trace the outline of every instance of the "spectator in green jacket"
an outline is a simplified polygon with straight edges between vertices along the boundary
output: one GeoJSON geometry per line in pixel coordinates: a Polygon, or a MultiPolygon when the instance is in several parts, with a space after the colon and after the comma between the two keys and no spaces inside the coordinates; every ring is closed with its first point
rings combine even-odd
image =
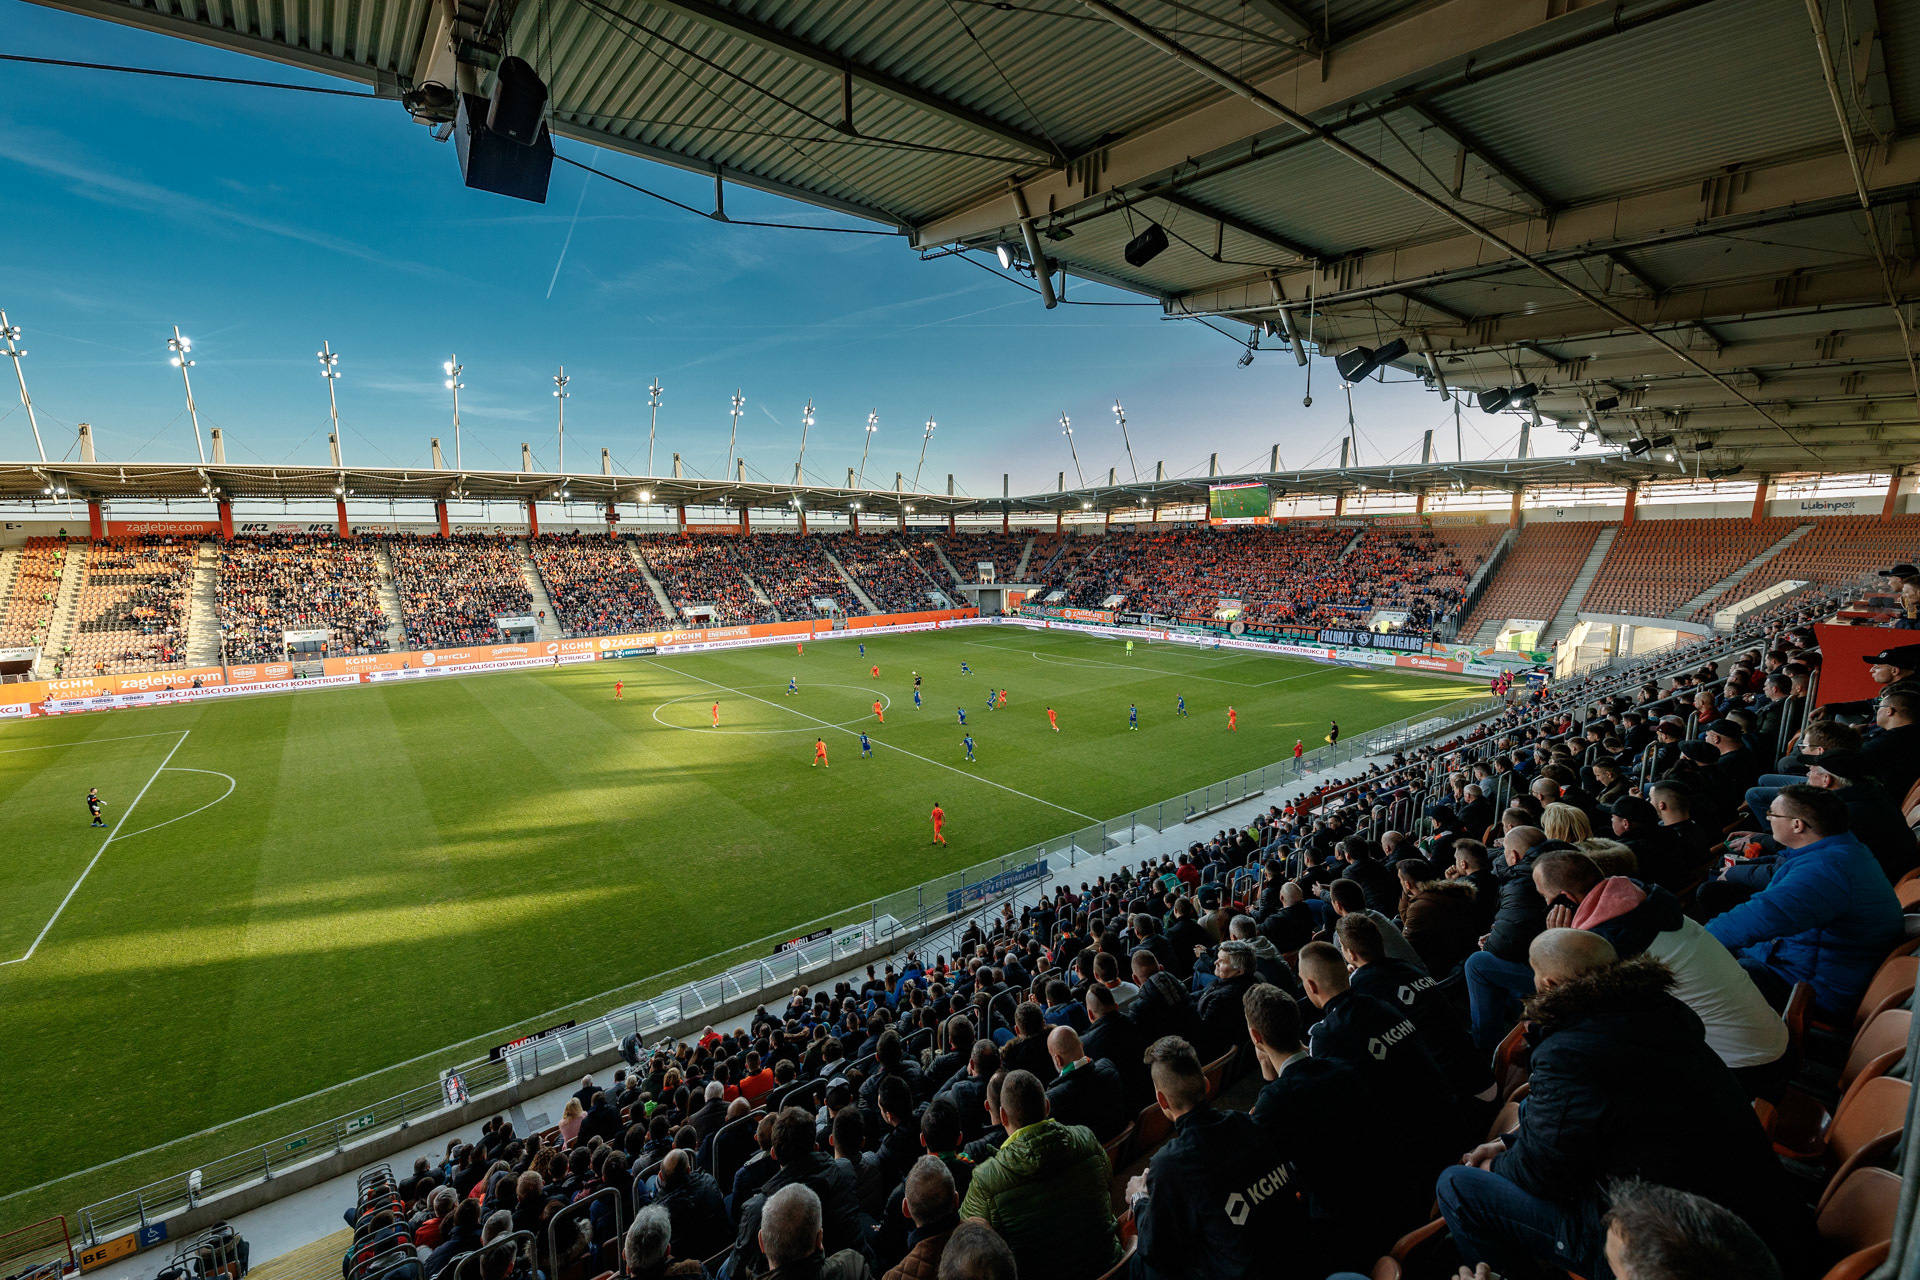
{"type": "Polygon", "coordinates": [[[1090,1280],[1110,1270],[1122,1256],[1110,1203],[1110,1164],[1099,1141],[1090,1130],[1050,1119],[1044,1088],[1034,1074],[1015,1069],[1002,1080],[997,1118],[1009,1136],[997,1154],[977,1168],[961,1208],[961,1218],[982,1218],[1008,1242],[1022,1276],[1042,1276],[1064,1280],[1090,1280]]]}

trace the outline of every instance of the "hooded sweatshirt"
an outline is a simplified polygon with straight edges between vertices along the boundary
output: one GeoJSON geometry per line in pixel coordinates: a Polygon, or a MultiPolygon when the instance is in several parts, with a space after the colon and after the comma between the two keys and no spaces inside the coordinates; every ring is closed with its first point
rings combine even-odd
{"type": "Polygon", "coordinates": [[[1699,924],[1685,915],[1678,899],[1660,886],[1648,886],[1629,877],[1617,876],[1602,881],[1581,901],[1572,925],[1608,938],[1622,959],[1647,953],[1665,964],[1675,977],[1671,994],[1692,1009],[1703,1022],[1707,1044],[1731,1068],[1742,1068],[1775,1062],[1788,1049],[1788,1031],[1779,1014],[1772,1009],[1733,955],[1699,924]]]}

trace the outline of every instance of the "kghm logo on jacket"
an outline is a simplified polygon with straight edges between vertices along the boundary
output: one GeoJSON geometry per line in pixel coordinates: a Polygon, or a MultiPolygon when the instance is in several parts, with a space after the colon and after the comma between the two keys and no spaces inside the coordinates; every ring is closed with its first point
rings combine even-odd
{"type": "Polygon", "coordinates": [[[1370,1038],[1367,1045],[1368,1051],[1376,1060],[1384,1060],[1393,1046],[1414,1034],[1415,1027],[1411,1020],[1404,1020],[1397,1025],[1384,1031],[1380,1036],[1370,1038]]]}
{"type": "Polygon", "coordinates": [[[1403,984],[1397,988],[1396,995],[1398,1002],[1405,1006],[1412,1006],[1418,994],[1429,989],[1437,988],[1438,982],[1430,976],[1422,976],[1411,982],[1403,984]]]}
{"type": "Polygon", "coordinates": [[[1224,1204],[1225,1212],[1229,1222],[1236,1226],[1244,1225],[1251,1213],[1252,1208],[1273,1194],[1283,1190],[1289,1185],[1293,1171],[1291,1165],[1283,1162],[1243,1191],[1231,1193],[1224,1204]]]}

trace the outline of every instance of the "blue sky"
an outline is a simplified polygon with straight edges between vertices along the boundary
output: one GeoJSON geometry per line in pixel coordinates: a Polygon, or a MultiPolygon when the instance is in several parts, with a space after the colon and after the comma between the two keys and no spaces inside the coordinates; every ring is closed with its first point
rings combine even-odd
{"type": "MultiPolygon", "coordinates": [[[[176,323],[193,341],[202,426],[224,428],[230,462],[325,464],[327,399],[314,354],[325,339],[342,354],[339,390],[348,463],[426,466],[429,435],[452,436],[439,363],[456,351],[465,367],[462,416],[467,466],[518,469],[521,440],[554,466],[553,372],[567,366],[569,469],[595,471],[604,445],[624,471],[645,469],[648,382],[662,380],[658,470],[676,450],[697,475],[723,470],[734,388],[747,398],[738,447],[753,476],[790,479],[807,400],[817,407],[806,459],[810,478],[836,484],[858,460],[870,408],[881,416],[866,479],[883,484],[914,469],[925,420],[937,420],[921,485],[996,494],[1007,471],[1015,493],[1048,489],[1073,466],[1057,417],[1069,413],[1088,481],[1128,466],[1110,406],[1121,399],[1142,471],[1163,459],[1170,474],[1202,474],[1213,450],[1227,471],[1262,463],[1277,442],[1286,466],[1335,463],[1346,410],[1330,361],[1315,361],[1313,409],[1301,409],[1304,373],[1281,351],[1237,368],[1238,347],[1196,324],[1162,320],[1156,307],[1041,307],[1034,295],[958,261],[923,262],[899,239],[721,226],[559,165],[545,207],[465,190],[451,144],[437,144],[395,104],[0,63],[0,222],[7,230],[0,303],[25,331],[26,371],[52,456],[69,451],[75,421],[91,421],[103,460],[180,461],[195,457],[178,376],[166,363],[165,340],[176,323]]],[[[0,0],[8,52],[327,84],[294,70],[11,0],[0,0]]],[[[1363,461],[1416,456],[1421,432],[1435,426],[1452,456],[1449,408],[1416,385],[1355,388],[1363,461]]],[[[604,152],[601,167],[701,208],[711,205],[711,180],[604,152]]],[[[834,215],[742,189],[728,190],[732,216],[824,223],[834,215]]],[[[1468,456],[1511,451],[1515,422],[1466,413],[1468,456]]],[[[0,456],[32,456],[25,414],[0,396],[0,456]]],[[[1076,282],[1069,296],[1127,301],[1131,296],[1076,282]]],[[[586,160],[590,150],[561,140],[561,152],[586,160]]]]}

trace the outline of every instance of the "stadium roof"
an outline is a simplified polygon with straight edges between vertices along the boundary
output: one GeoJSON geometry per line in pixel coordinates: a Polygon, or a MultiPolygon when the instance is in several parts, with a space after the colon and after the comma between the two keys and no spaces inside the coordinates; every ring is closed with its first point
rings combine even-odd
{"type": "Polygon", "coordinates": [[[922,252],[1043,254],[1070,274],[1155,296],[1167,312],[1262,333],[1274,360],[1297,334],[1325,354],[1405,339],[1401,366],[1459,391],[1536,384],[1541,414],[1616,444],[1670,435],[1720,473],[1899,470],[1920,443],[1920,380],[1909,331],[1920,280],[1912,206],[1920,187],[1920,15],[1907,6],[1832,0],[1818,32],[1804,0],[1320,0],[547,0],[289,0],[263,7],[223,0],[40,0],[55,5],[361,81],[435,125],[451,114],[424,86],[446,80],[479,92],[502,54],[527,56],[551,86],[554,133],[899,227],[922,252]],[[1152,224],[1166,231],[1166,249],[1131,263],[1125,245],[1152,224]]]}
{"type": "Polygon", "coordinates": [[[1266,481],[1277,497],[1351,494],[1366,491],[1417,493],[1462,489],[1519,489],[1523,487],[1624,486],[1650,479],[1685,477],[1680,465],[1617,457],[1582,456],[1556,459],[1509,459],[1141,481],[1031,495],[999,497],[625,475],[379,468],[320,468],[295,466],[80,463],[0,463],[0,503],[60,500],[304,500],[351,497],[357,500],[461,500],[606,502],[767,509],[800,506],[811,511],[867,510],[891,516],[902,511],[918,514],[1096,511],[1206,504],[1209,485],[1238,480],[1266,481]]]}

